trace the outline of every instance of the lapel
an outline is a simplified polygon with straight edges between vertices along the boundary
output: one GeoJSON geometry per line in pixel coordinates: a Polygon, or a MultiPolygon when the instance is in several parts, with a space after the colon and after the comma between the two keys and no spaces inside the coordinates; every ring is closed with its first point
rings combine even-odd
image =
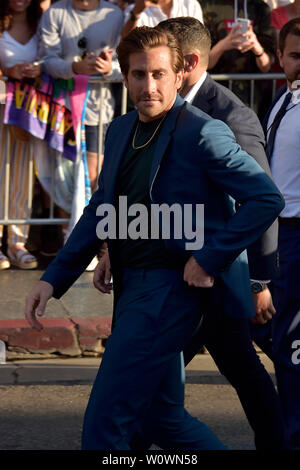
{"type": "Polygon", "coordinates": [[[153,159],[150,175],[149,183],[150,197],[151,195],[151,190],[158,171],[163,157],[170,142],[172,135],[175,131],[177,119],[181,110],[182,110],[185,103],[183,99],[178,95],[172,108],[168,113],[159,135],[153,159]]]}
{"type": "Polygon", "coordinates": [[[191,104],[196,107],[200,109],[205,113],[210,115],[211,109],[212,111],[213,104],[212,102],[215,96],[215,89],[214,82],[208,74],[207,76],[197,93],[192,103],[191,104]]]}
{"type": "Polygon", "coordinates": [[[108,153],[105,155],[106,159],[106,166],[105,170],[106,178],[109,184],[105,185],[107,189],[105,192],[105,202],[113,204],[114,202],[114,194],[118,171],[124,154],[129,144],[133,129],[139,116],[136,111],[133,111],[121,117],[119,121],[119,125],[114,126],[114,131],[107,143],[108,153]]]}

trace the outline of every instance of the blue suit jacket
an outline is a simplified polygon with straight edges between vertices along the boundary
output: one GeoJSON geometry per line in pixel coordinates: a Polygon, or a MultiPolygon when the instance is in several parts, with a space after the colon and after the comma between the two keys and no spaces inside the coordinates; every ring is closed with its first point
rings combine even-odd
{"type": "MultiPolygon", "coordinates": [[[[245,249],[259,237],[276,218],[284,206],[283,198],[274,183],[254,160],[237,145],[233,134],[223,122],[212,119],[206,114],[177,97],[174,105],[166,117],[159,135],[153,160],[149,184],[150,195],[154,203],[205,204],[205,242],[202,248],[191,253],[206,271],[217,278],[214,295],[222,299],[226,313],[233,316],[254,316],[254,311],[249,282],[249,273],[245,249]],[[235,200],[242,205],[235,213],[235,200]]],[[[115,184],[121,160],[130,142],[132,133],[138,118],[137,112],[134,111],[113,121],[108,131],[106,140],[104,164],[99,181],[99,188],[93,195],[81,218],[74,229],[65,246],[48,268],[42,279],[53,284],[55,297],[60,297],[75,281],[84,270],[99,249],[101,243],[96,234],[96,226],[100,219],[96,214],[96,209],[100,204],[107,203],[113,204],[115,199],[115,184]]],[[[117,299],[121,290],[120,271],[113,247],[113,241],[108,240],[108,245],[114,278],[115,295],[117,299]]],[[[184,251],[187,240],[180,240],[173,239],[165,240],[165,247],[179,257],[184,251]]]]}

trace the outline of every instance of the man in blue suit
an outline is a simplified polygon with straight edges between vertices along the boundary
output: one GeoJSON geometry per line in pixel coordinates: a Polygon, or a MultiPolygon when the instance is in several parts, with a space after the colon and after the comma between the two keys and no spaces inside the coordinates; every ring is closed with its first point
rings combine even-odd
{"type": "Polygon", "coordinates": [[[253,159],[237,145],[233,135],[227,126],[184,102],[177,94],[182,82],[184,64],[182,52],[175,38],[168,33],[145,27],[133,30],[118,46],[117,53],[126,86],[137,109],[113,122],[107,132],[104,163],[98,187],[66,244],[26,299],[26,318],[33,327],[42,328],[35,314],[43,315],[48,298],[62,296],[84,270],[103,242],[105,225],[109,235],[107,240],[115,286],[114,328],[110,337],[92,391],[84,419],[82,449],[130,449],[135,435],[142,431],[161,448],[168,449],[224,449],[222,443],[204,424],[189,415],[184,408],[184,366],[181,352],[198,324],[200,312],[214,307],[214,301],[222,302],[229,315],[250,317],[254,315],[245,248],[251,244],[270,226],[284,206],[282,196],[272,181],[253,159]],[[164,218],[152,216],[156,206],[172,209],[176,220],[178,215],[183,214],[182,223],[169,223],[166,231],[164,218]],[[201,209],[204,204],[204,244],[201,243],[201,209]],[[147,224],[151,229],[151,236],[143,231],[147,224]],[[241,205],[235,212],[235,200],[241,205]],[[124,197],[129,205],[125,212],[124,197]],[[132,219],[139,211],[143,216],[132,219]],[[97,236],[101,231],[102,239],[97,236]]]}

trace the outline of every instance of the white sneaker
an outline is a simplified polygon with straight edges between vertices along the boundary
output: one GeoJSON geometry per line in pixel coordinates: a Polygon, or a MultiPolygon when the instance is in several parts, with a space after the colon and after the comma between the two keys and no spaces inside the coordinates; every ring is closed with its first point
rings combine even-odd
{"type": "Polygon", "coordinates": [[[95,269],[99,261],[98,260],[97,256],[95,256],[85,270],[85,271],[89,272],[93,272],[95,269]]]}

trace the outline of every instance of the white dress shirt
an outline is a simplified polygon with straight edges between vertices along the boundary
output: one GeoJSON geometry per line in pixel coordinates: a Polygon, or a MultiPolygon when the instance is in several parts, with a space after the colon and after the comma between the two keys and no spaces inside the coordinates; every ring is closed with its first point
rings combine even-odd
{"type": "MultiPolygon", "coordinates": [[[[300,103],[296,100],[292,98],[291,102],[288,106],[287,111],[280,123],[276,133],[272,157],[270,166],[274,181],[283,195],[286,205],[280,215],[282,217],[300,217],[300,103]]],[[[270,128],[278,111],[284,100],[286,95],[290,91],[287,90],[274,106],[269,117],[268,124],[268,132],[267,136],[269,138],[270,128]]]]}
{"type": "Polygon", "coordinates": [[[207,76],[207,72],[205,71],[200,78],[193,86],[189,91],[184,98],[184,100],[191,104],[192,104],[193,101],[202,84],[203,84],[207,76]]]}

